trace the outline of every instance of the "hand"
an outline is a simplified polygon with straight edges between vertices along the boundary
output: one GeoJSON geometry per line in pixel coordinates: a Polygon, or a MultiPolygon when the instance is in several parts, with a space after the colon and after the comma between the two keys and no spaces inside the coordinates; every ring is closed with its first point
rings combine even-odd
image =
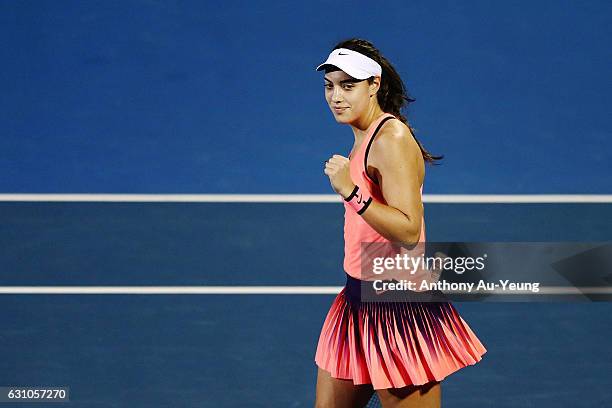
{"type": "MultiPolygon", "coordinates": [[[[431,271],[430,283],[433,283],[438,282],[443,271],[443,267],[442,269],[432,268],[431,271]]],[[[437,258],[441,258],[443,262],[439,262],[442,266],[447,259],[452,259],[446,254],[442,252],[438,251],[434,253],[434,257],[437,258]]],[[[434,266],[438,266],[436,262],[434,262],[434,266]]]]}
{"type": "Polygon", "coordinates": [[[344,198],[348,197],[354,189],[355,185],[350,176],[350,162],[348,158],[335,154],[325,162],[325,168],[324,173],[329,177],[331,185],[334,191],[339,194],[344,198]]]}

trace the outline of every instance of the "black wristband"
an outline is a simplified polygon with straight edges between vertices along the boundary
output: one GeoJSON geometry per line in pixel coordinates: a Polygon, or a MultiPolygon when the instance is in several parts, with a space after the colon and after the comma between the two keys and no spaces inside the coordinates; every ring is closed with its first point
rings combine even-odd
{"type": "Polygon", "coordinates": [[[346,198],[344,200],[348,202],[349,201],[355,196],[356,196],[357,192],[359,189],[359,188],[356,184],[353,190],[350,195],[346,198]]]}
{"type": "Polygon", "coordinates": [[[371,196],[364,204],[362,208],[357,212],[358,215],[362,215],[368,207],[372,201],[372,200],[371,196]]]}

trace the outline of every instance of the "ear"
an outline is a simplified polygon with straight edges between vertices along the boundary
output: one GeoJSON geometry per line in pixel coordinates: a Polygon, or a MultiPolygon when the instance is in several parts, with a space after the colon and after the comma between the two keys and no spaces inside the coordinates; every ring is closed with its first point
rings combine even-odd
{"type": "Polygon", "coordinates": [[[378,91],[380,89],[380,85],[381,77],[379,76],[374,76],[371,84],[369,84],[369,93],[371,97],[375,95],[378,91]]]}

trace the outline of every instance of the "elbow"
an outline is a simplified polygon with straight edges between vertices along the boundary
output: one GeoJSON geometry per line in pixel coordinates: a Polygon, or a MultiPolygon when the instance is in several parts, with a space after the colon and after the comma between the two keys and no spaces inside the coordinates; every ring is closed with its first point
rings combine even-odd
{"type": "Polygon", "coordinates": [[[401,243],[404,245],[411,247],[415,246],[419,243],[421,235],[421,230],[420,225],[417,229],[413,229],[405,232],[400,239],[401,243]]]}
{"type": "Polygon", "coordinates": [[[413,247],[417,245],[420,241],[422,233],[423,224],[422,219],[423,215],[422,211],[418,216],[414,217],[410,217],[404,213],[405,217],[402,226],[400,235],[398,240],[404,245],[409,247],[413,247]],[[419,220],[418,222],[415,220],[419,220]]]}

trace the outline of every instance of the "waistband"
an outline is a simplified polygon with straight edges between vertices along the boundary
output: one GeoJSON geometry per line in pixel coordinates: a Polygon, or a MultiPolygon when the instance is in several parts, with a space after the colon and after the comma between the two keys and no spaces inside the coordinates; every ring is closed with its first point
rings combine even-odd
{"type": "MultiPolygon", "coordinates": [[[[353,306],[363,303],[386,302],[391,303],[422,302],[448,302],[449,300],[445,294],[439,290],[418,291],[404,290],[388,290],[381,293],[377,293],[371,281],[364,281],[357,279],[345,272],[346,277],[345,290],[345,295],[353,306]]],[[[392,280],[383,280],[380,282],[390,282],[399,283],[394,279],[392,280]]]]}

